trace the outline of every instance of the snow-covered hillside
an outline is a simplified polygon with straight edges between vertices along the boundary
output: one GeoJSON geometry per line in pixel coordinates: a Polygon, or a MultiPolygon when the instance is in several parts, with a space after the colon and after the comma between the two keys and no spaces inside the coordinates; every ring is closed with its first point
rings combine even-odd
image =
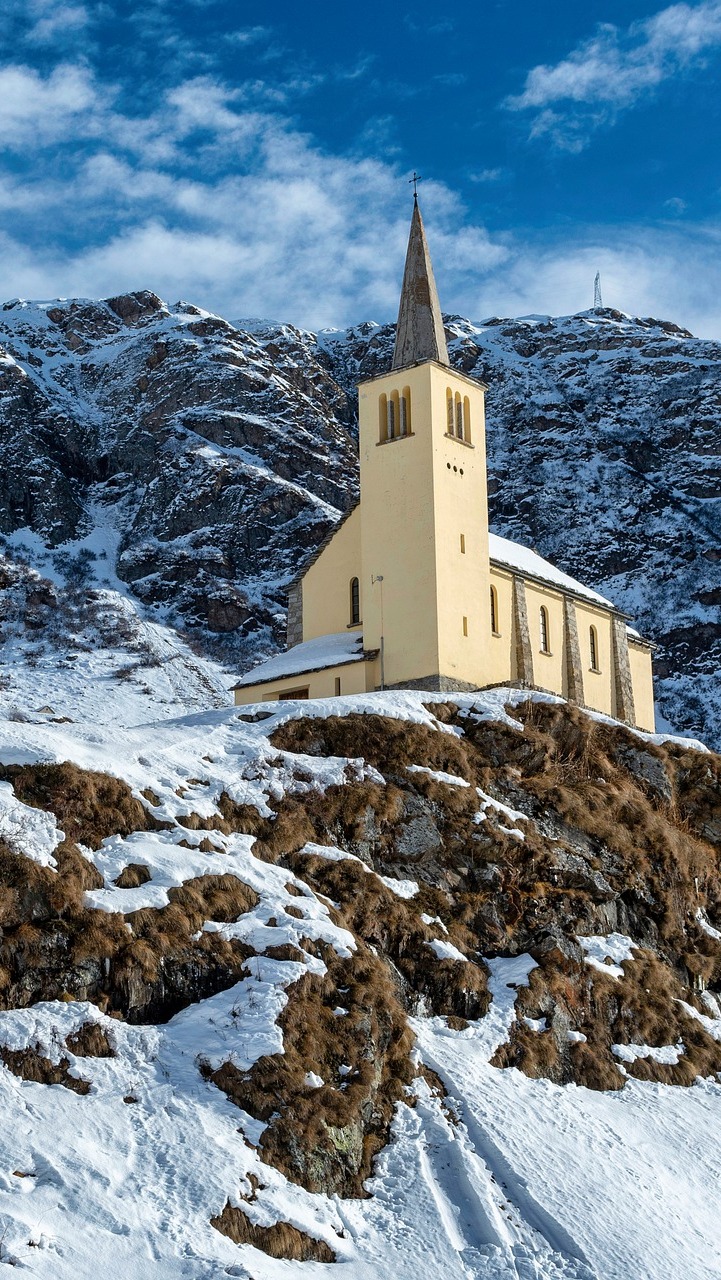
{"type": "MultiPolygon", "coordinates": [[[[718,1274],[716,1185],[721,1171],[721,990],[720,758],[681,741],[639,735],[548,698],[496,690],[446,705],[441,697],[402,692],[260,708],[224,708],[132,727],[48,717],[0,722],[0,1260],[45,1280],[86,1280],[109,1271],[120,1280],[347,1276],[348,1280],[415,1280],[420,1270],[453,1280],[710,1280],[718,1274]]],[[[61,672],[56,703],[65,710],[61,672]]]]}
{"type": "MultiPolygon", "coordinates": [[[[388,367],[393,329],[366,323],[346,332],[315,335],[256,321],[237,328],[186,303],[169,307],[147,291],[102,302],[7,303],[0,315],[0,456],[0,526],[9,556],[74,589],[118,590],[143,626],[150,622],[181,631],[199,657],[243,666],[283,644],[285,588],[298,567],[357,494],[354,382],[388,367]]],[[[637,628],[657,642],[658,696],[664,722],[720,744],[721,598],[721,348],[662,321],[633,319],[607,310],[563,318],[446,322],[453,362],[488,382],[488,441],[492,528],[532,547],[633,614],[637,628]]]]}

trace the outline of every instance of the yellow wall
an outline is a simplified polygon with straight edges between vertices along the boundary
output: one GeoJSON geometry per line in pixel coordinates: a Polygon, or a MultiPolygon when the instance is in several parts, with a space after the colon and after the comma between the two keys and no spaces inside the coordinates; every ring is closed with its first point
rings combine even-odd
{"type": "Polygon", "coordinates": [[[585,705],[609,715],[614,715],[614,699],[615,679],[613,670],[611,613],[605,610],[575,601],[575,607],[583,681],[585,705]],[[598,673],[591,670],[591,652],[590,627],[595,626],[597,638],[597,657],[598,673]]]}
{"type": "Polygon", "coordinates": [[[305,674],[300,674],[241,687],[234,691],[236,705],[247,705],[286,697],[295,690],[308,688],[310,698],[327,698],[335,695],[337,678],[341,681],[341,695],[360,693],[375,689],[378,679],[376,673],[377,660],[355,662],[305,674]]]}
{"type": "Polygon", "coordinates": [[[652,655],[649,647],[635,641],[629,636],[629,655],[635,704],[636,723],[638,727],[651,732],[655,732],[655,717],[652,666],[652,655]]]}
{"type": "Polygon", "coordinates": [[[385,637],[385,684],[401,683],[440,674],[471,684],[480,683],[489,634],[488,611],[483,604],[488,585],[488,540],[483,403],[484,387],[430,362],[410,369],[396,372],[360,385],[360,436],[364,642],[375,649],[385,637]],[[410,389],[411,435],[384,442],[379,409],[380,399],[410,389]],[[446,391],[448,387],[468,400],[471,413],[472,446],[447,436],[446,391]],[[464,534],[466,553],[460,553],[460,534],[464,534]],[[467,637],[463,633],[463,617],[467,618],[467,637]]]}
{"type": "MultiPolygon", "coordinates": [[[[568,697],[567,662],[565,647],[563,601],[562,593],[525,579],[526,596],[534,675],[533,683],[538,687],[568,697]],[[551,655],[540,652],[540,605],[548,608],[551,655]]],[[[612,653],[612,615],[610,611],[574,598],[584,692],[584,706],[610,716],[615,715],[615,678],[612,653]],[[590,627],[595,626],[597,641],[597,672],[591,669],[590,627]]],[[[496,684],[519,679],[519,674],[516,666],[512,574],[493,564],[490,579],[496,590],[497,602],[498,635],[490,639],[483,684],[496,684]]],[[[651,652],[648,646],[629,639],[629,656],[634,696],[637,726],[653,732],[655,726],[651,652]]]]}
{"type": "Polygon", "coordinates": [[[490,577],[488,593],[488,609],[490,622],[490,584],[495,588],[498,607],[497,612],[497,635],[490,635],[488,645],[486,666],[488,673],[487,684],[500,684],[518,678],[515,659],[515,640],[513,618],[513,597],[512,576],[492,565],[490,569],[490,577]]]}
{"type": "Polygon", "coordinates": [[[350,584],[353,577],[359,577],[360,589],[361,620],[363,620],[363,585],[361,565],[361,516],[359,505],[346,519],[305,575],[302,582],[303,616],[303,641],[349,629],[350,617],[350,584]]]}
{"type": "Polygon", "coordinates": [[[484,387],[480,384],[456,377],[444,368],[433,365],[430,369],[433,428],[433,481],[436,528],[435,544],[438,612],[439,670],[442,675],[478,685],[484,678],[491,637],[489,600],[490,588],[484,398],[484,387]],[[471,445],[447,434],[447,391],[464,399],[471,418],[471,445]],[[467,637],[463,631],[463,617],[467,619],[467,637]],[[461,534],[464,540],[465,552],[461,553],[461,534]]]}
{"type": "Polygon", "coordinates": [[[566,692],[564,638],[564,615],[562,594],[542,587],[534,582],[526,581],[526,597],[530,638],[533,661],[534,683],[542,688],[564,696],[566,692]],[[548,610],[550,654],[541,651],[540,610],[542,606],[548,610]]]}

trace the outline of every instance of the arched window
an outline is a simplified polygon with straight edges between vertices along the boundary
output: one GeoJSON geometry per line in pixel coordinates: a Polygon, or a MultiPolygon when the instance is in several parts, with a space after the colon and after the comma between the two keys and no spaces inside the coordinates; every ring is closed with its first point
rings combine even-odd
{"type": "Polygon", "coordinates": [[[386,394],[382,394],[379,399],[379,437],[380,441],[385,441],[388,437],[388,404],[386,394]]]}
{"type": "Polygon", "coordinates": [[[447,388],[446,394],[447,406],[447,434],[452,435],[454,434],[454,409],[453,394],[450,388],[447,388]]]}
{"type": "Polygon", "coordinates": [[[401,393],[400,406],[400,434],[405,435],[410,434],[412,429],[411,422],[411,395],[409,387],[405,387],[401,393]]]}
{"type": "Polygon", "coordinates": [[[541,652],[548,654],[550,653],[550,638],[548,610],[545,606],[541,606],[540,611],[540,644],[541,652]]]}
{"type": "Polygon", "coordinates": [[[461,398],[459,393],[456,393],[455,398],[455,416],[456,420],[455,425],[456,429],[455,433],[458,439],[463,439],[463,408],[461,398]]]}
{"type": "Polygon", "coordinates": [[[466,395],[463,400],[463,413],[464,435],[465,440],[470,443],[471,439],[471,426],[470,403],[469,399],[466,395]]]}
{"type": "Polygon", "coordinates": [[[495,586],[490,586],[490,602],[491,624],[491,630],[494,635],[499,635],[498,616],[498,607],[497,592],[495,586]]]}
{"type": "Polygon", "coordinates": [[[598,659],[598,641],[596,628],[592,625],[589,632],[590,652],[590,663],[592,671],[596,672],[600,671],[598,659]]]}
{"type": "Polygon", "coordinates": [[[359,579],[355,577],[350,580],[350,625],[353,626],[360,624],[361,619],[360,614],[360,600],[359,579]]]}
{"type": "Polygon", "coordinates": [[[399,401],[398,392],[396,391],[391,393],[388,403],[388,421],[387,438],[391,440],[397,437],[398,431],[399,407],[399,401]]]}

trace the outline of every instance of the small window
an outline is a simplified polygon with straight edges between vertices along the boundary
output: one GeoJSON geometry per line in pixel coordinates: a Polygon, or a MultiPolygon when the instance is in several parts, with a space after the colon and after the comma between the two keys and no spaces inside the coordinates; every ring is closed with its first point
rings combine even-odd
{"type": "Polygon", "coordinates": [[[400,434],[405,435],[410,434],[412,430],[411,421],[411,397],[410,388],[406,386],[401,393],[400,406],[400,434]]]}
{"type": "Polygon", "coordinates": [[[471,440],[471,428],[470,401],[466,395],[463,400],[463,416],[464,438],[469,444],[471,440]]]}
{"type": "Polygon", "coordinates": [[[464,637],[468,637],[468,621],[466,616],[463,616],[462,623],[462,628],[464,637]]]}
{"type": "Polygon", "coordinates": [[[336,676],[335,681],[335,696],[341,696],[341,678],[336,676]]]}
{"type": "Polygon", "coordinates": [[[548,611],[545,606],[541,606],[540,611],[540,643],[541,653],[550,654],[550,636],[548,611]]]}
{"type": "Polygon", "coordinates": [[[386,394],[382,394],[379,399],[379,437],[380,441],[385,441],[388,437],[388,404],[386,394]]]}
{"type": "Polygon", "coordinates": [[[398,429],[398,392],[392,392],[388,402],[388,416],[387,439],[392,440],[396,437],[398,429]]]}
{"type": "Polygon", "coordinates": [[[491,628],[493,635],[499,635],[498,620],[498,607],[497,592],[495,586],[490,586],[490,600],[491,628]]]}
{"type": "Polygon", "coordinates": [[[350,626],[359,625],[361,620],[360,613],[360,602],[359,579],[355,576],[350,583],[350,626]]]}
{"type": "Polygon", "coordinates": [[[597,672],[600,670],[598,659],[598,645],[597,632],[595,626],[591,626],[589,631],[590,653],[590,663],[592,671],[597,672]]]}
{"type": "Polygon", "coordinates": [[[278,695],[279,700],[309,700],[309,688],[307,685],[306,687],[293,689],[288,690],[278,695]]]}
{"type": "Polygon", "coordinates": [[[457,438],[463,439],[463,407],[460,394],[456,392],[455,401],[456,433],[457,438]]]}
{"type": "Polygon", "coordinates": [[[460,535],[460,548],[461,554],[465,554],[466,547],[465,546],[465,536],[462,532],[460,535]]]}
{"type": "Polygon", "coordinates": [[[446,392],[447,406],[447,434],[452,435],[454,434],[454,404],[452,391],[449,387],[446,392]]]}

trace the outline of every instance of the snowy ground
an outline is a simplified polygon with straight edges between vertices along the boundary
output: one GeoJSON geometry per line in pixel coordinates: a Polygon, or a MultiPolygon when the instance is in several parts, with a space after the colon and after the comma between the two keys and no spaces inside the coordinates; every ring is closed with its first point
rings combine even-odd
{"type": "MultiPolygon", "coordinates": [[[[310,1195],[261,1162],[252,1146],[262,1128],[199,1075],[198,1058],[247,1067],[261,1055],[283,1049],[277,1022],[289,986],[304,969],[300,962],[253,959],[246,979],[230,990],[191,1006],[161,1027],[130,1027],[87,1005],[55,1002],[0,1014],[0,1043],[14,1049],[36,1044],[53,1061],[69,1055],[71,1071],[91,1081],[91,1093],[81,1097],[63,1087],[24,1082],[0,1068],[0,1259],[43,1280],[84,1280],[111,1273],[120,1280],[238,1277],[266,1280],[329,1275],[329,1264],[278,1262],[246,1245],[240,1249],[210,1226],[210,1218],[250,1190],[247,1175],[254,1172],[265,1188],[245,1210],[261,1226],[283,1220],[330,1244],[339,1260],[330,1273],[352,1280],[417,1280],[419,1273],[450,1280],[715,1280],[719,1276],[718,1187],[721,1174],[721,1084],[708,1080],[686,1090],[630,1080],[623,1092],[606,1094],[534,1080],[488,1063],[513,1021],[516,988],[527,980],[533,960],[491,960],[493,1001],[487,1016],[464,1031],[451,1031],[442,1019],[416,1019],[417,1055],[441,1076],[449,1093],[443,1104],[420,1082],[416,1107],[399,1105],[391,1143],[380,1158],[365,1201],[310,1195]],[[109,1059],[72,1059],[64,1038],[88,1020],[102,1023],[117,1055],[109,1059]]],[[[452,732],[433,718],[428,694],[400,693],[281,705],[269,719],[248,724],[249,708],[227,708],[146,724],[0,720],[0,758],[5,763],[66,760],[124,777],[137,793],[150,786],[160,801],[154,813],[172,824],[169,830],[112,838],[92,857],[107,886],[88,895],[88,904],[104,911],[163,906],[168,886],[222,866],[256,889],[260,903],[236,924],[206,927],[235,931],[259,950],[304,936],[323,938],[342,955],[354,946],[354,937],[332,923],[327,907],[300,879],[253,857],[253,838],[176,826],[190,810],[210,818],[222,791],[261,810],[285,792],[374,774],[362,761],[303,757],[304,780],[294,778],[293,759],[271,746],[269,735],[287,717],[376,710],[452,732]],[[112,886],[120,868],[137,860],[149,865],[152,879],[136,891],[112,886]],[[284,910],[289,903],[303,908],[302,923],[284,910]],[[206,836],[213,848],[203,853],[197,846],[206,836]],[[292,880],[303,896],[287,894],[292,880]]],[[[0,789],[0,829],[15,848],[49,865],[59,832],[0,789]]],[[[506,720],[507,689],[457,699],[474,715],[506,720]]],[[[588,959],[622,964],[630,953],[631,939],[587,939],[588,959]]],[[[721,1019],[706,1020],[721,1039],[721,1019]]],[[[322,964],[306,953],[305,968],[322,964]]]]}

